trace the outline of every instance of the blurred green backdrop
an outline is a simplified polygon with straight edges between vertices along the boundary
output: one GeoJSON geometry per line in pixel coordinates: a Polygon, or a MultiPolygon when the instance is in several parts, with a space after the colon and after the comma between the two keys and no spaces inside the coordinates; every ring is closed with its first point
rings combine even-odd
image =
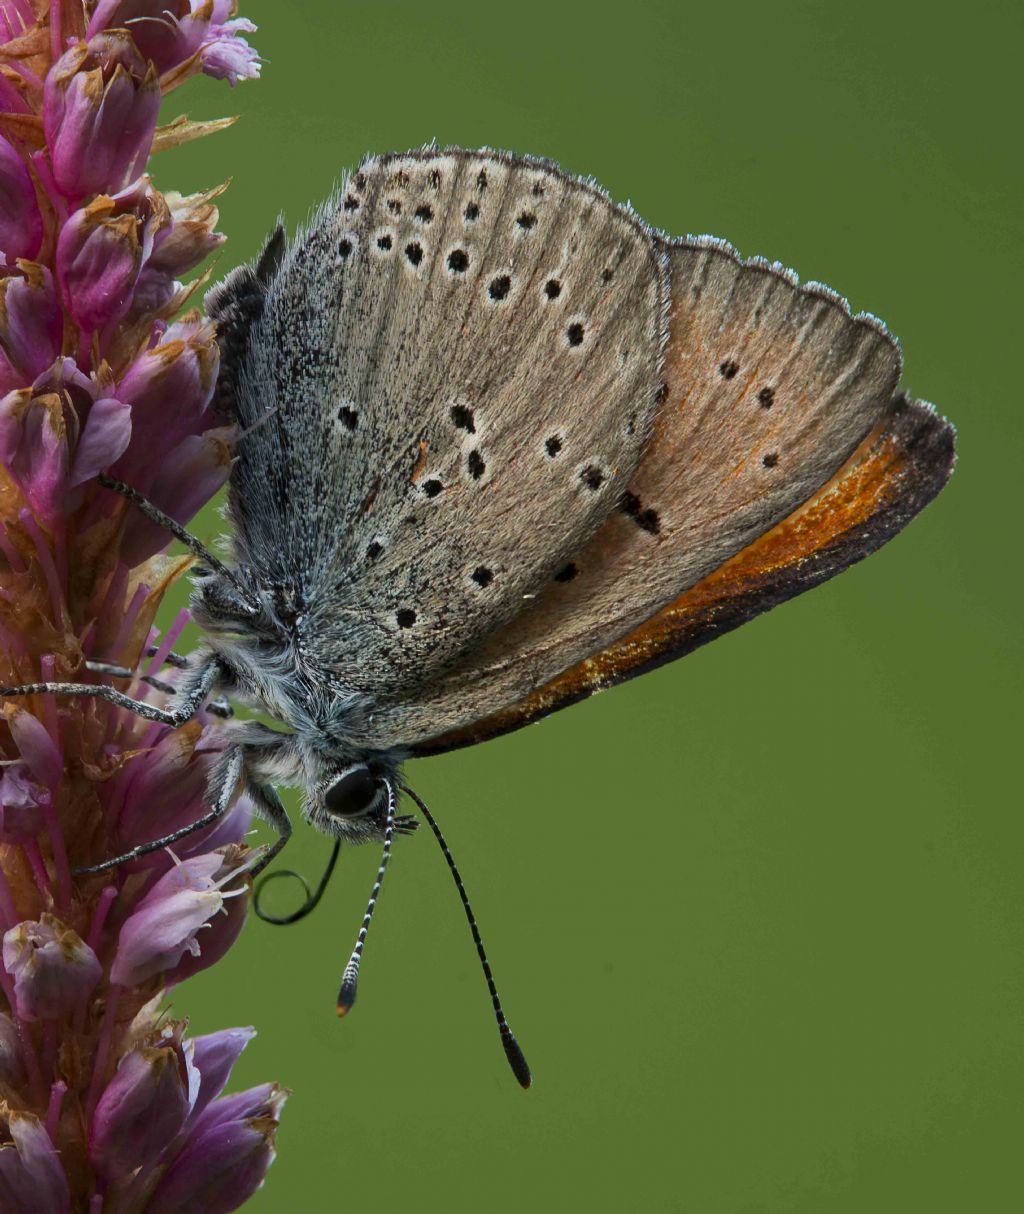
{"type": "MultiPolygon", "coordinates": [[[[197,1031],[254,1022],[261,1032],[238,1069],[242,1083],[276,1078],[292,1090],[269,1183],[249,1209],[477,1211],[655,1209],[707,1214],[1002,1210],[1019,1199],[1022,956],[1021,836],[1016,759],[1019,741],[1020,300],[1019,6],[981,0],[966,19],[951,4],[631,1],[627,6],[520,0],[514,4],[242,0],[266,63],[263,81],[236,90],[201,81],[179,95],[194,117],[241,113],[235,129],[159,159],[157,184],[191,191],[231,177],[221,222],[230,239],[221,269],[253,255],[279,210],[294,223],[361,154],[438,141],[537,152],[596,178],[656,225],[676,233],[711,231],[826,282],[885,319],[904,342],[908,388],[935,402],[959,425],[961,466],[944,496],[888,548],[842,577],[688,658],[522,732],[473,750],[413,765],[408,776],[439,814],[468,881],[513,1024],[536,1072],[535,1089],[521,1093],[506,1070],[459,903],[427,834],[400,844],[367,951],[358,1010],[339,1024],[332,1003],[377,862],[376,849],[346,853],[324,906],[306,923],[283,930],[252,921],[231,958],[175,995],[197,1031]]],[[[314,877],[328,849],[307,827],[292,845],[291,862],[314,877]]],[[[220,524],[211,509],[196,528],[211,537],[220,524]]]]}

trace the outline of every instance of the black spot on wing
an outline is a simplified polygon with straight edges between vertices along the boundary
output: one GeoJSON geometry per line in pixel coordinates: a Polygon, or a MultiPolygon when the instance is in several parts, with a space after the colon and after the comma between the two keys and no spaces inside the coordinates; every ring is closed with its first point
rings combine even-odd
{"type": "Polygon", "coordinates": [[[450,414],[453,424],[458,428],[470,433],[475,433],[475,421],[473,411],[469,407],[462,405],[456,405],[451,408],[450,414]]]}
{"type": "Polygon", "coordinates": [[[658,513],[650,508],[645,509],[640,500],[633,492],[626,491],[620,501],[619,509],[636,523],[639,528],[653,535],[660,533],[660,519],[658,513]]]}

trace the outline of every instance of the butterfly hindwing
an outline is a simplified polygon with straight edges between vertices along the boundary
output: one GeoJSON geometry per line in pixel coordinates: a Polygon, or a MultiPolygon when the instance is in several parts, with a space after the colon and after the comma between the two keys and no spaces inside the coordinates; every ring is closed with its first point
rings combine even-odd
{"type": "Polygon", "coordinates": [[[901,366],[897,345],[880,324],[868,316],[853,316],[838,296],[814,283],[801,287],[792,273],[759,259],[742,261],[722,241],[678,241],[669,247],[672,286],[670,334],[658,407],[650,439],[618,507],[597,532],[559,568],[545,590],[515,618],[437,680],[413,703],[384,704],[375,715],[375,736],[417,743],[523,703],[534,690],[636,629],[808,500],[837,470],[891,407],[901,366]]]}
{"type": "Polygon", "coordinates": [[[900,399],[841,471],[813,499],[633,631],[534,690],[520,702],[472,724],[420,744],[416,754],[438,753],[491,738],[522,726],[603,689],[686,654],[773,607],[824,582],[881,547],[933,499],[947,481],[954,462],[953,428],[927,404],[900,399]]]}

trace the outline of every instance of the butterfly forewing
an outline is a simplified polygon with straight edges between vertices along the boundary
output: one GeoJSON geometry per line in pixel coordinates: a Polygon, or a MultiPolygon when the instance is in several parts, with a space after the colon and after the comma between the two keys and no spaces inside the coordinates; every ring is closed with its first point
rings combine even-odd
{"type": "Polygon", "coordinates": [[[255,578],[290,603],[303,656],[343,686],[397,704],[519,613],[613,511],[633,473],[652,423],[666,329],[667,257],[641,222],[593,188],[541,163],[481,153],[427,151],[364,163],[285,253],[235,372],[234,412],[244,426],[266,419],[260,443],[242,443],[231,487],[239,557],[255,578]]]}

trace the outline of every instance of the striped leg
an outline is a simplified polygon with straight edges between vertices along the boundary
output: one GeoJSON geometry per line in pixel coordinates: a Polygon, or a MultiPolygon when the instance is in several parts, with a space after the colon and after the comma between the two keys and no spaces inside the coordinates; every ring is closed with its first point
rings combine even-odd
{"type": "MultiPolygon", "coordinates": [[[[108,663],[86,660],[85,665],[89,671],[106,675],[112,678],[129,679],[138,679],[157,690],[170,695],[177,695],[177,688],[163,680],[151,675],[143,675],[126,667],[108,663]]],[[[210,699],[205,708],[211,715],[224,719],[231,719],[234,714],[231,705],[222,696],[210,699]]],[[[188,669],[188,660],[176,654],[167,655],[166,663],[180,669],[188,669]],[[178,659],[171,662],[171,658],[178,659]]],[[[148,652],[151,657],[156,653],[156,647],[151,647],[148,652]]]]}
{"type": "Polygon", "coordinates": [[[179,691],[177,703],[173,707],[166,709],[130,697],[107,685],[47,682],[0,688],[0,696],[11,697],[45,694],[51,694],[68,697],[97,698],[134,713],[146,719],[178,728],[191,719],[223,674],[220,662],[214,659],[198,670],[190,685],[179,691]]]}
{"type": "Polygon", "coordinates": [[[286,810],[276,790],[270,785],[250,783],[247,790],[261,816],[278,831],[278,839],[268,847],[262,857],[251,869],[253,877],[261,873],[278,856],[290,839],[293,827],[286,810]]]}

